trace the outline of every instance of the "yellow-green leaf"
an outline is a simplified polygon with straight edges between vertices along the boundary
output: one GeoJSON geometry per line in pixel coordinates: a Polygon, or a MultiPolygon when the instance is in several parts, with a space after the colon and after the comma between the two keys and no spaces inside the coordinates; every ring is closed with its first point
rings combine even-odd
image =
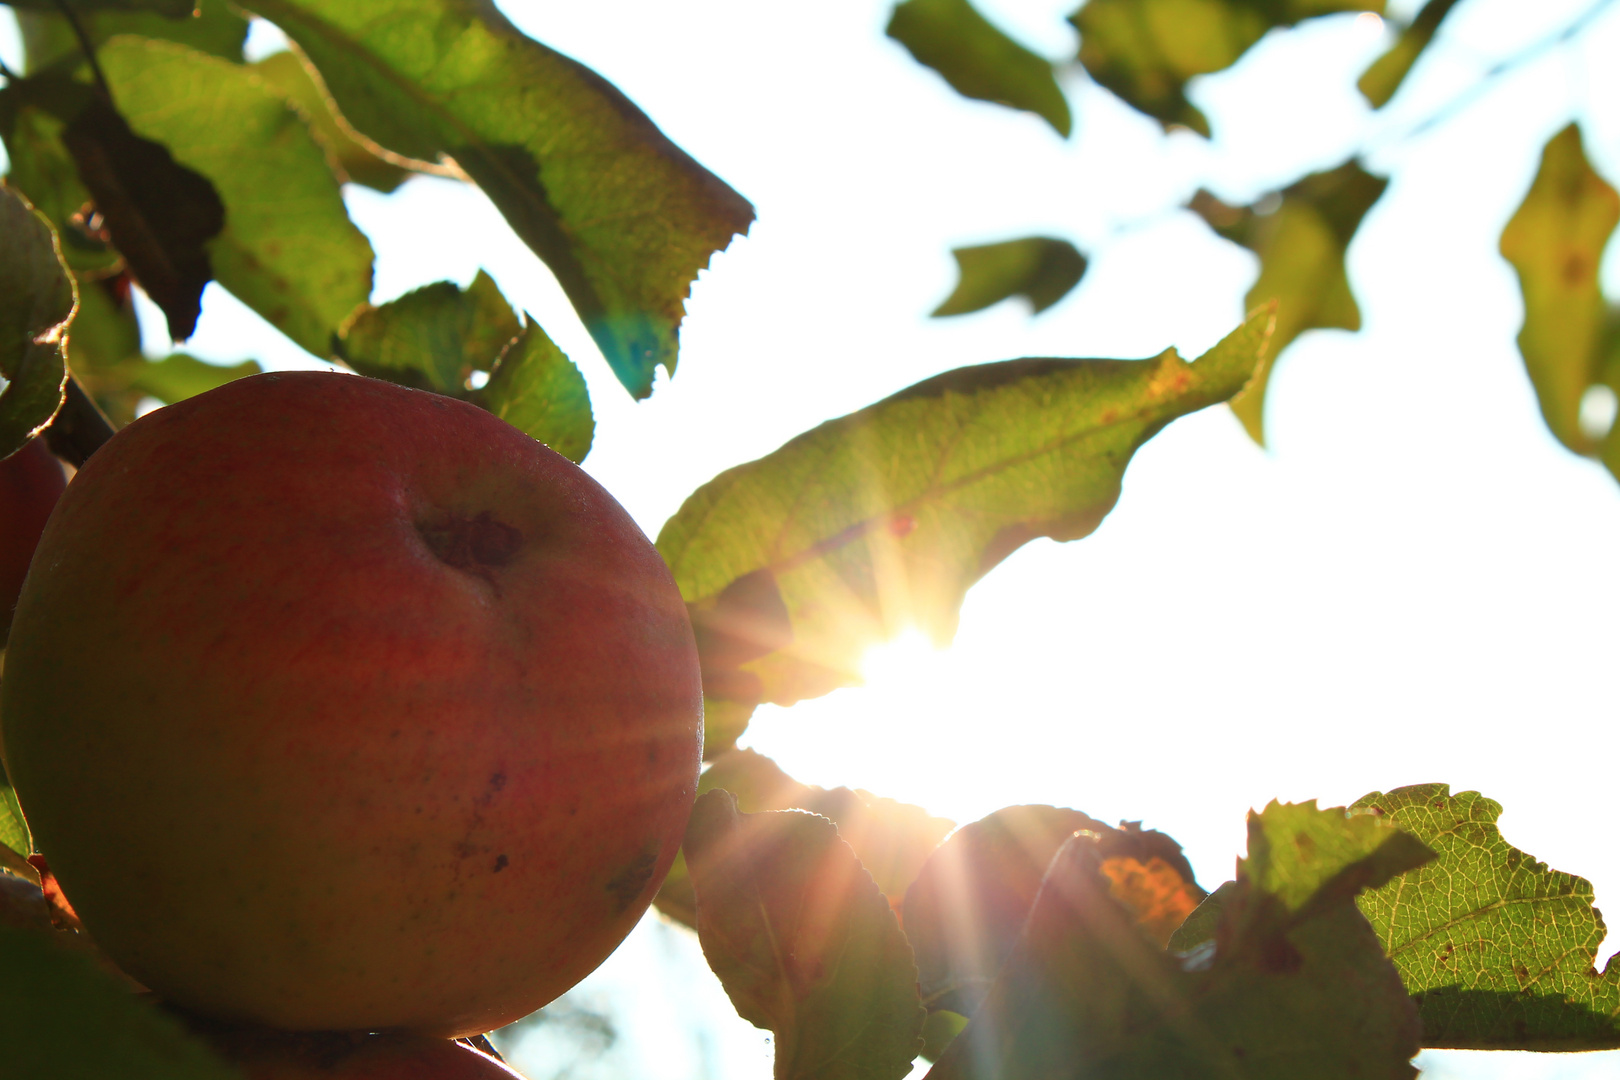
{"type": "Polygon", "coordinates": [[[985,18],[968,0],[904,0],[894,8],[886,33],[905,47],[918,62],[938,72],[953,88],[966,97],[998,103],[1043,117],[1060,135],[1069,136],[1073,124],[1069,106],[1057,81],[1052,63],[1018,43],[985,18]]]}
{"type": "Polygon", "coordinates": [[[1379,109],[1392,98],[1422,52],[1433,39],[1441,23],[1455,6],[1458,0],[1429,0],[1411,23],[1402,30],[1394,44],[1367,69],[1357,82],[1357,87],[1371,105],[1379,109]]]}
{"type": "Polygon", "coordinates": [[[1087,260],[1072,244],[1064,240],[1046,237],[1029,237],[997,243],[953,249],[952,253],[958,265],[959,281],[952,293],[932,314],[936,317],[963,314],[983,309],[1013,296],[1024,296],[1030,303],[1033,313],[1039,313],[1062,299],[1079,283],[1087,267],[1087,260]]]}
{"type": "Polygon", "coordinates": [[[1603,445],[1601,434],[1581,430],[1580,405],[1587,390],[1603,378],[1608,310],[1600,288],[1599,273],[1603,252],[1620,219],[1620,194],[1587,163],[1579,127],[1572,123],[1546,143],[1538,172],[1528,194],[1503,231],[1499,248],[1517,273],[1524,299],[1525,316],[1517,341],[1547,425],[1559,440],[1576,453],[1612,455],[1603,445]]]}
{"type": "Polygon", "coordinates": [[[344,180],[353,181],[383,192],[391,192],[413,173],[379,156],[375,144],[368,144],[341,119],[333,103],[300,55],[292,50],[269,55],[251,68],[301,111],[318,141],[325,147],[344,180]]]}
{"type": "Polygon", "coordinates": [[[1232,397],[1254,373],[1273,322],[1269,309],[1258,314],[1191,365],[1172,350],[1144,361],[1027,359],[952,370],[799,436],[759,461],[728,470],[695,492],[661,531],[658,544],[692,610],[708,697],[751,704],[764,700],[786,704],[855,682],[864,650],[912,624],[945,641],[953,634],[965,590],[1014,550],[1035,537],[1076,540],[1093,531],[1117,500],[1124,470],[1135,449],[1173,419],[1232,397]]]}
{"type": "Polygon", "coordinates": [[[1270,351],[1254,381],[1230,404],[1255,442],[1265,445],[1264,411],[1270,375],[1277,358],[1298,335],[1311,328],[1360,329],[1360,313],[1345,269],[1346,250],[1367,212],[1383,193],[1388,181],[1371,175],[1353,161],[1332,170],[1309,175],[1268,200],[1249,207],[1231,207],[1200,191],[1191,206],[1222,236],[1258,254],[1261,274],[1245,299],[1250,308],[1269,301],[1277,302],[1277,324],[1270,351]]]}

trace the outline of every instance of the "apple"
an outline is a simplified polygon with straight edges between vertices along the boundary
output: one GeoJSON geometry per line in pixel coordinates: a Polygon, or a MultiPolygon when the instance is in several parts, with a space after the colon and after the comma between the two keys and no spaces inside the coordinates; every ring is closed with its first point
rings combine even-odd
{"type": "Polygon", "coordinates": [[[66,486],[63,468],[41,439],[35,439],[0,462],[0,540],[0,648],[5,644],[15,605],[37,543],[49,514],[66,486]]]}
{"type": "Polygon", "coordinates": [[[596,968],[641,916],[675,856],[694,796],[701,755],[700,671],[684,605],[661,558],[623,509],[578,467],[484,411],[448,398],[342,373],[307,372],[257,375],[150,413],[119,432],[77,474],[46,529],[16,610],[16,635],[0,687],[1,731],[14,786],[35,839],[91,937],[125,970],[164,999],[191,1011],[292,1029],[401,1030],[446,1037],[485,1032],[536,1010],[596,968]]]}
{"type": "Polygon", "coordinates": [[[246,1080],[522,1080],[522,1076],[487,1054],[448,1040],[415,1035],[377,1034],[297,1034],[256,1027],[231,1027],[188,1020],[188,1026],[226,1061],[237,1067],[246,1080]]]}

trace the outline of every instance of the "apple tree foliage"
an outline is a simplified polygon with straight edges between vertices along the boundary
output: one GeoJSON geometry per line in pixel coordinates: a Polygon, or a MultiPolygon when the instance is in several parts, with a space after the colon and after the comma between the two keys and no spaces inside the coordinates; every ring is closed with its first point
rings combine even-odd
{"type": "MultiPolygon", "coordinates": [[[[1216,233],[1259,257],[1249,319],[1199,358],[1005,360],[944,372],[724,472],[689,496],[656,541],[688,603],[704,672],[707,763],[683,850],[656,903],[692,928],[739,1015],[773,1032],[779,1080],[899,1080],[921,1054],[943,1080],[1049,1077],[1410,1077],[1420,1047],[1568,1050],[1620,1047],[1620,970],[1592,966],[1605,930],[1586,880],[1544,866],[1500,836],[1497,803],[1435,784],[1370,794],[1346,809],[1275,803],[1249,817],[1249,846],[1231,881],[1207,893],[1170,836],[1061,807],[1013,806],[964,827],[869,792],[804,786],[737,741],[759,703],[790,704],[852,683],[863,650],[912,624],[948,641],[968,588],[1030,539],[1081,540],[1111,511],[1134,450],[1181,415],[1226,402],[1261,442],[1269,371],[1287,345],[1310,328],[1360,325],[1344,255],[1387,183],[1352,158],[1242,207],[1200,190],[1188,204],[1216,233]]],[[[475,183],[560,284],[616,377],[634,397],[649,395],[656,367],[675,373],[684,300],[696,273],[753,220],[749,203],[672,143],[610,82],[515,29],[488,0],[13,0],[27,50],[22,71],[0,71],[0,130],[11,166],[0,194],[0,458],[42,436],[58,457],[79,465],[148,398],[171,403],[259,369],[142,353],[131,288],[153,298],[177,342],[195,329],[203,287],[215,281],[312,354],[365,375],[471,401],[577,461],[589,452],[595,428],[585,383],[570,357],[482,271],[467,287],[440,281],[374,307],[371,244],[345,213],[343,183],[389,191],[419,172],[475,183]],[[249,64],[242,55],[251,16],[284,30],[293,49],[249,64]]],[[[15,794],[0,782],[0,1075],[223,1079],[235,1073],[100,957],[37,856],[15,794]]],[[[1565,445],[1620,472],[1620,437],[1582,424],[1582,402],[1595,386],[1620,392],[1620,308],[1602,295],[1597,268],[1620,219],[1620,194],[1588,160],[1577,124],[1547,143],[1534,183],[1500,239],[1526,299],[1519,345],[1548,426],[1565,445]]],[[[1186,96],[1189,79],[1230,67],[1265,35],[1338,12],[1382,12],[1383,0],[1086,0],[1073,15],[1084,74],[1148,117],[1208,135],[1209,122],[1186,96]]],[[[1036,114],[1065,138],[1075,123],[1056,65],[1012,39],[965,0],[901,0],[886,31],[960,94],[1036,114]]],[[[960,284],[933,314],[960,315],[1020,295],[1039,313],[1083,281],[1087,257],[1072,241],[1041,235],[957,250],[960,284]]],[[[1373,107],[1388,103],[1458,4],[1429,0],[1357,83],[1373,107]]]]}

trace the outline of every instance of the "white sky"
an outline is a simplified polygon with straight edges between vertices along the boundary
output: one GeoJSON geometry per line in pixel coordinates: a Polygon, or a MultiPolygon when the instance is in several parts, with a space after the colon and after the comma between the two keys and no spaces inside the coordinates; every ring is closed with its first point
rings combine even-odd
{"type": "MultiPolygon", "coordinates": [[[[1604,779],[1619,737],[1613,676],[1620,604],[1620,486],[1597,465],[1568,456],[1544,430],[1514,345],[1522,304],[1496,238],[1530,181],[1543,141],[1578,114],[1599,167],[1620,180],[1620,9],[1611,9],[1576,43],[1521,68],[1435,130],[1402,138],[1500,59],[1564,24],[1590,0],[1472,0],[1387,116],[1372,117],[1350,84],[1387,41],[1379,25],[1347,16],[1269,38],[1234,71],[1204,81],[1193,96],[1214,122],[1215,143],[1162,132],[1077,76],[1069,81],[1077,135],[1065,143],[1038,119],[961,99],[882,35],[888,0],[797,7],[740,0],[596,0],[588,5],[509,0],[503,6],[528,32],[613,79],[681,145],[755,203],[760,221],[703,275],[690,302],[678,375],[639,405],[619,389],[548,274],[475,191],[424,177],[389,197],[354,189],[349,206],[378,249],[377,300],[447,276],[466,283],[481,265],[579,362],[591,384],[599,431],[587,466],[652,535],[698,484],[812,426],[949,367],[1026,355],[1145,357],[1173,344],[1193,356],[1238,323],[1256,262],[1175,208],[1200,184],[1243,200],[1366,145],[1392,184],[1350,251],[1364,332],[1313,332],[1287,352],[1272,383],[1270,453],[1254,447],[1224,407],[1176,423],[1137,454],[1117,510],[1088,541],[1030,544],[974,589],[949,652],[906,642],[873,661],[871,685],[786,709],[762,708],[745,739],[804,782],[863,787],[965,821],[1012,802],[1052,802],[1160,828],[1179,838],[1208,887],[1230,876],[1247,809],[1275,797],[1340,805],[1371,790],[1437,780],[1497,798],[1510,841],[1595,883],[1600,907],[1620,902],[1615,796],[1604,779]],[[925,318],[955,281],[949,248],[1038,232],[1076,239],[1094,260],[1079,291],[1035,320],[1016,303],[953,321],[925,318]]],[[[610,1008],[626,1028],[614,1069],[658,1079],[767,1076],[759,1035],[726,1012],[685,935],[648,922],[577,997],[610,1008]]],[[[211,286],[193,353],[297,366],[310,359],[211,286]]],[[[1617,1057],[1429,1054],[1427,1077],[1576,1077],[1612,1073],[1617,1057]]],[[[1071,55],[1070,0],[986,0],[981,7],[1049,56],[1071,55]]],[[[562,1066],[535,1040],[531,1069],[543,1080],[562,1066]]],[[[1611,250],[1605,279],[1620,296],[1620,266],[1611,250]]]]}

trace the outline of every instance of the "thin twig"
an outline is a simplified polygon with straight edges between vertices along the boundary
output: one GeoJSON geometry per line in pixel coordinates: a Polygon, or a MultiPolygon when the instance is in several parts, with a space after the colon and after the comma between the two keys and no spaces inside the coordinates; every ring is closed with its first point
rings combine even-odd
{"type": "Polygon", "coordinates": [[[111,101],[112,97],[108,83],[98,61],[93,43],[86,30],[69,4],[67,0],[55,0],[56,6],[69,23],[90,66],[93,75],[103,94],[111,101]]]}
{"type": "Polygon", "coordinates": [[[1398,135],[1384,140],[1375,140],[1361,150],[1362,155],[1385,146],[1404,142],[1427,132],[1473,104],[1503,77],[1549,52],[1568,43],[1614,4],[1616,0],[1597,0],[1593,4],[1564,27],[1488,68],[1476,82],[1420,122],[1398,135]]]}

